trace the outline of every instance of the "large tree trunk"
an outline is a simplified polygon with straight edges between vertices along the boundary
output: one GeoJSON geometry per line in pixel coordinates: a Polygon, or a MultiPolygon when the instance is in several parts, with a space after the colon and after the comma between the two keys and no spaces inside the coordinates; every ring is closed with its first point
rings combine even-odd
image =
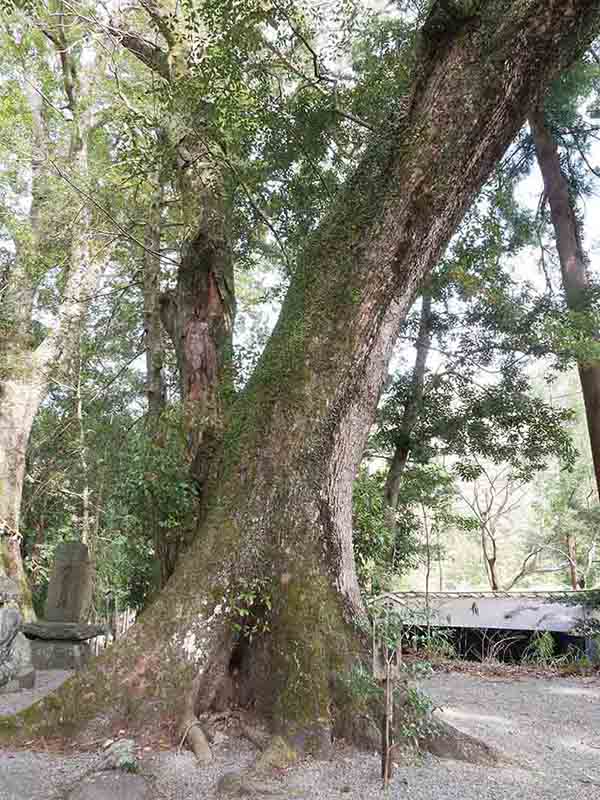
{"type": "Polygon", "coordinates": [[[17,583],[20,594],[20,607],[27,622],[35,619],[30,591],[24,569],[20,544],[19,522],[26,461],[26,451],[31,428],[45,390],[45,385],[34,377],[38,371],[34,363],[22,366],[22,375],[3,380],[0,384],[0,503],[1,551],[0,574],[10,578],[17,583]]]}
{"type": "Polygon", "coordinates": [[[442,18],[438,3],[425,28],[412,91],[403,114],[373,141],[364,160],[300,257],[276,328],[249,384],[231,408],[220,457],[209,477],[206,495],[210,500],[203,525],[162,593],[117,647],[27,716],[26,732],[78,720],[101,711],[128,712],[130,718],[151,708],[188,715],[233,700],[251,704],[298,745],[318,747],[341,716],[334,676],[364,654],[356,624],[365,617],[356,580],[351,534],[351,487],[378,401],[396,334],[424,276],[437,261],[464,212],[515,134],[541,88],[592,38],[600,8],[588,0],[563,4],[513,2],[485,4],[483,13],[461,20],[442,18]]]}
{"type": "MultiPolygon", "coordinates": [[[[211,467],[222,441],[226,409],[233,397],[232,344],[235,304],[232,250],[228,238],[228,217],[221,170],[216,168],[202,140],[192,140],[178,143],[177,150],[180,163],[177,182],[188,233],[182,244],[175,291],[162,294],[159,313],[175,349],[180,381],[184,429],[187,440],[187,455],[196,489],[198,519],[203,520],[207,509],[207,483],[211,467]]],[[[193,537],[193,531],[182,530],[168,541],[161,542],[159,553],[162,587],[173,572],[178,558],[193,537]]]]}
{"type": "MultiPolygon", "coordinates": [[[[528,118],[536,149],[538,163],[543,177],[545,194],[549,203],[561,268],[563,287],[568,307],[574,311],[584,311],[588,305],[589,289],[589,279],[587,271],[587,258],[583,248],[580,229],[567,177],[563,173],[557,145],[544,117],[543,105],[538,105],[528,118]]],[[[578,368],[585,408],[598,495],[600,498],[600,361],[579,363],[578,368]]]]}
{"type": "MultiPolygon", "coordinates": [[[[163,331],[160,310],[160,296],[161,263],[160,259],[162,222],[161,217],[163,190],[161,176],[157,176],[157,185],[153,195],[146,226],[143,278],[143,300],[145,341],[147,416],[146,431],[154,449],[158,451],[164,446],[163,413],[166,402],[166,389],[163,371],[164,358],[163,331]]],[[[161,525],[162,519],[160,504],[150,489],[143,513],[147,522],[148,535],[153,543],[155,553],[154,588],[158,591],[163,587],[173,571],[179,547],[179,536],[170,529],[161,525]]],[[[145,464],[146,475],[150,472],[145,464]]]]}
{"type": "Polygon", "coordinates": [[[31,319],[34,295],[33,283],[28,265],[36,258],[42,236],[40,229],[43,204],[44,162],[47,152],[43,115],[43,100],[31,87],[27,92],[32,122],[32,150],[35,155],[31,165],[31,203],[29,211],[30,235],[15,241],[15,259],[8,273],[7,285],[2,304],[2,337],[0,341],[0,529],[0,574],[10,578],[18,584],[21,597],[20,606],[25,619],[36,619],[22,559],[19,526],[26,458],[26,451],[33,420],[45,392],[44,364],[31,349],[31,319]]]}
{"type": "MultiPolygon", "coordinates": [[[[233,385],[232,362],[232,341],[235,306],[233,256],[228,231],[228,200],[225,188],[225,169],[222,147],[207,121],[212,113],[211,102],[201,98],[195,111],[192,131],[181,137],[179,129],[190,129],[190,108],[186,105],[161,132],[164,147],[172,152],[175,168],[171,178],[177,190],[179,210],[184,229],[180,245],[176,288],[161,297],[161,318],[174,346],[180,378],[180,386],[192,473],[202,494],[215,450],[221,438],[225,408],[232,398],[233,385]]],[[[109,30],[126,49],[165,81],[186,80],[193,60],[189,53],[189,37],[181,19],[156,3],[144,3],[151,24],[162,34],[165,50],[132,31],[110,26],[109,30]]]]}

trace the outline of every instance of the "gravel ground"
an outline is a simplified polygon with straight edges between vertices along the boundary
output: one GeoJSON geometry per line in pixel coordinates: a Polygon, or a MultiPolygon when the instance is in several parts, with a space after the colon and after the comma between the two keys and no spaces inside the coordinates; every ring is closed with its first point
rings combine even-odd
{"type": "MultiPolygon", "coordinates": [[[[600,678],[503,680],[460,674],[438,674],[424,684],[445,720],[497,747],[512,760],[510,765],[491,769],[426,756],[417,764],[397,768],[387,798],[425,800],[555,800],[563,796],[573,800],[600,800],[600,678]]],[[[379,757],[339,748],[332,762],[307,761],[278,775],[270,784],[271,797],[322,800],[341,798],[364,800],[382,797],[379,775],[379,757]]],[[[245,767],[252,762],[253,749],[247,742],[229,738],[220,746],[210,767],[197,767],[190,753],[163,752],[143,756],[143,772],[154,777],[156,800],[210,800],[216,797],[215,787],[219,776],[245,767]]],[[[61,797],[60,787],[71,785],[97,764],[97,755],[64,756],[24,752],[12,753],[0,752],[0,800],[53,800],[61,797]]]]}

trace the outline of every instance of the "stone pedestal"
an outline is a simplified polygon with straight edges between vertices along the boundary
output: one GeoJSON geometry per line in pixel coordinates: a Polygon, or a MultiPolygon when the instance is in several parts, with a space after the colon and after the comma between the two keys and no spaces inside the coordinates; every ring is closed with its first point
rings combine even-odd
{"type": "Polygon", "coordinates": [[[58,669],[65,670],[79,670],[85,666],[91,655],[89,640],[105,633],[103,626],[78,623],[38,622],[23,625],[23,632],[30,640],[32,659],[35,669],[44,670],[58,669]]]}
{"type": "Polygon", "coordinates": [[[36,670],[81,670],[87,663],[91,654],[90,646],[86,643],[76,643],[63,641],[31,640],[31,652],[33,665],[36,670]]]}

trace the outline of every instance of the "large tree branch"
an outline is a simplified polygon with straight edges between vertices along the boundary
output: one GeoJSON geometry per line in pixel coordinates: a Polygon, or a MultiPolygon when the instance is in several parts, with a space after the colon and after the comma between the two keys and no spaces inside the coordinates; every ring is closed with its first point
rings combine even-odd
{"type": "Polygon", "coordinates": [[[166,80],[170,80],[171,76],[169,64],[168,54],[158,46],[139,35],[132,32],[124,30],[113,23],[108,28],[109,33],[124,47],[141,62],[166,80]]]}

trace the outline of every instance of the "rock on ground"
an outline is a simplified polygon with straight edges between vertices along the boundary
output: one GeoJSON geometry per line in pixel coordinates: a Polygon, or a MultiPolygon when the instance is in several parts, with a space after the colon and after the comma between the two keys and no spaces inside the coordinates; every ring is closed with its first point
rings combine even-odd
{"type": "Polygon", "coordinates": [[[101,768],[105,770],[122,770],[130,772],[137,772],[139,766],[135,750],[135,741],[132,739],[121,739],[110,743],[105,749],[104,757],[101,768]]]}
{"type": "Polygon", "coordinates": [[[120,772],[101,772],[90,775],[83,779],[75,789],[66,795],[66,800],[155,800],[155,796],[147,779],[141,776],[120,772]]]}

